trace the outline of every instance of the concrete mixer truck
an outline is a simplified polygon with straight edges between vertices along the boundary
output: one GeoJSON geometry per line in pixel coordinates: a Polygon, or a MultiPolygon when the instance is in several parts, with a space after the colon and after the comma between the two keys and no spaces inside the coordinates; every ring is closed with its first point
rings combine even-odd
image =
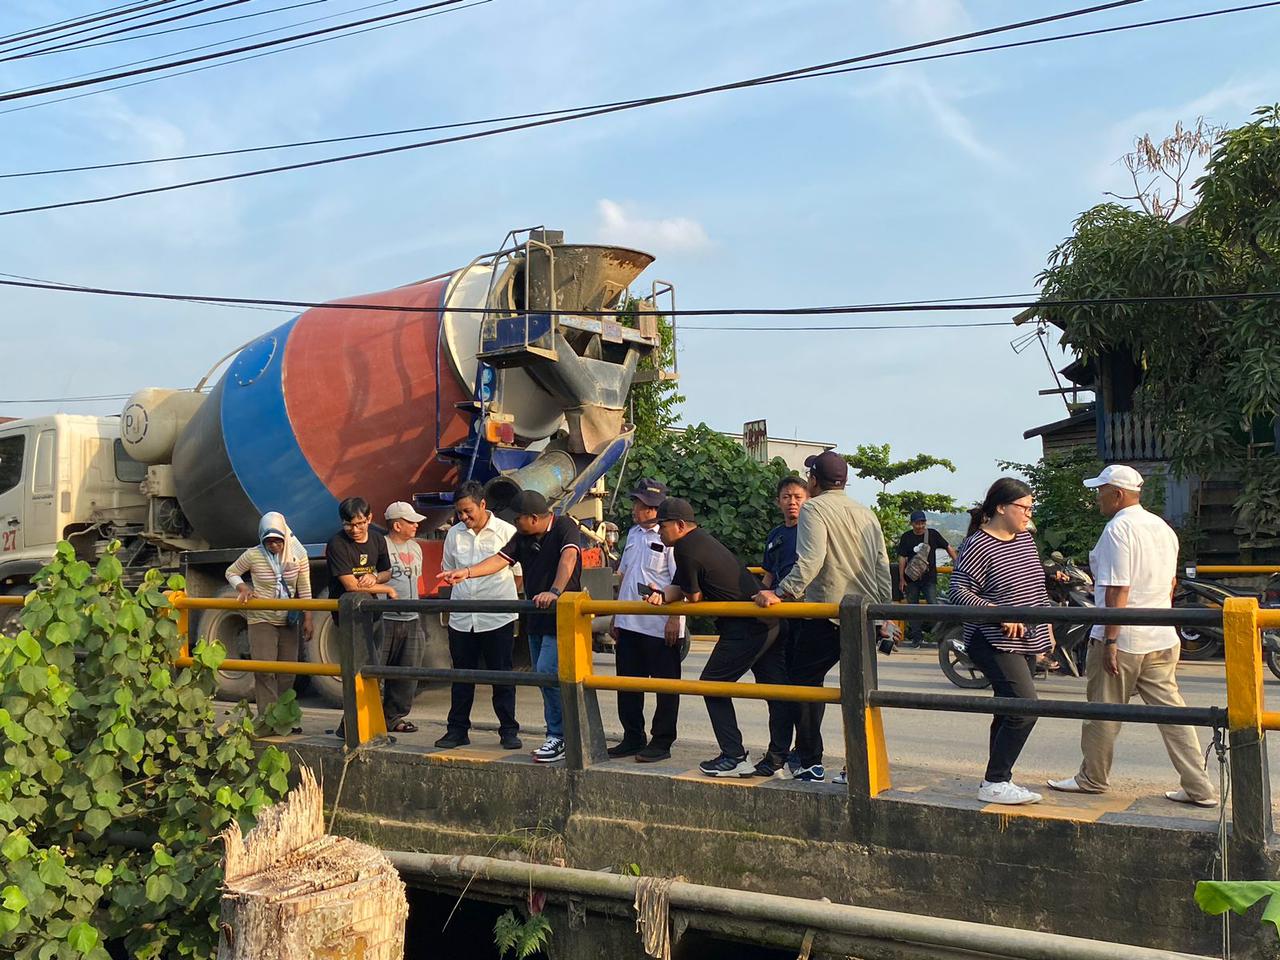
{"type": "MultiPolygon", "coordinates": [[[[83,558],[93,560],[112,539],[120,539],[126,572],[136,576],[152,565],[182,572],[193,596],[227,595],[224,567],[255,541],[259,515],[272,509],[283,513],[313,558],[312,582],[318,596],[328,586],[322,546],[337,529],[337,502],[359,494],[371,503],[378,518],[392,501],[410,499],[430,520],[422,531],[442,528],[452,519],[451,490],[464,479],[486,483],[487,500],[499,513],[522,488],[540,490],[559,512],[599,512],[600,479],[625,455],[634,430],[624,417],[629,389],[640,378],[667,375],[642,362],[659,347],[659,306],[673,300],[673,286],[657,280],[635,294],[633,284],[654,258],[639,251],[613,246],[565,243],[561,232],[537,228],[508,233],[500,248],[456,269],[404,286],[310,309],[231,353],[191,390],[144,388],[131,397],[118,417],[58,415],[0,423],[0,593],[23,593],[58,541],[68,539],[83,558]]],[[[233,655],[247,655],[243,618],[235,611],[208,611],[192,628],[225,644],[233,655]]],[[[318,618],[310,656],[336,663],[335,633],[327,615],[318,618]]],[[[427,624],[433,662],[448,665],[439,624],[427,624]]],[[[251,690],[251,677],[227,674],[223,690],[234,696],[251,690]]],[[[322,694],[336,700],[341,692],[332,680],[316,684],[322,694]]],[[[439,563],[439,542],[425,544],[429,562],[439,563]]]]}

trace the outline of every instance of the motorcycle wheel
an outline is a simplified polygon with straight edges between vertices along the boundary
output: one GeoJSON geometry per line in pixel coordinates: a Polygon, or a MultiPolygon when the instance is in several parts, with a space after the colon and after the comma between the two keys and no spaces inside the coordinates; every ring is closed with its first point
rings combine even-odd
{"type": "Polygon", "coordinates": [[[1268,642],[1274,634],[1269,630],[1264,636],[1263,649],[1264,658],[1268,668],[1275,677],[1280,678],[1280,649],[1277,649],[1277,644],[1268,642]]]}
{"type": "Polygon", "coordinates": [[[1221,653],[1222,643],[1221,639],[1206,632],[1190,627],[1178,627],[1177,631],[1181,642],[1181,659],[1196,661],[1210,659],[1221,653]]]}
{"type": "Polygon", "coordinates": [[[990,686],[990,681],[972,663],[968,658],[955,649],[950,637],[944,637],[939,640],[938,648],[939,662],[944,675],[956,686],[965,689],[982,689],[990,686]]]}

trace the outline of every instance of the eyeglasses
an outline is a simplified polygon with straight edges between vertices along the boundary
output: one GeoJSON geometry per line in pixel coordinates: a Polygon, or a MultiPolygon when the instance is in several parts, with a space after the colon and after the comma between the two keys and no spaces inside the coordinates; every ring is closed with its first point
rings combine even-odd
{"type": "Polygon", "coordinates": [[[1012,507],[1016,507],[1023,511],[1028,516],[1033,516],[1035,508],[1033,504],[1025,504],[1017,502],[1013,502],[1006,505],[1012,507]]]}
{"type": "Polygon", "coordinates": [[[351,529],[368,526],[371,521],[369,518],[357,518],[342,522],[342,527],[345,529],[351,529]]]}

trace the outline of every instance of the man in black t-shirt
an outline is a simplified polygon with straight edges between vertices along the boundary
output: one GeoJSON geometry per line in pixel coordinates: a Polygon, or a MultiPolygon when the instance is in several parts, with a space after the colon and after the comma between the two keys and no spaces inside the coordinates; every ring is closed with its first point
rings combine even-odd
{"type": "MultiPolygon", "coordinates": [[[[346,593],[364,593],[395,598],[395,590],[389,583],[391,576],[390,554],[384,536],[378,531],[371,528],[371,508],[363,497],[351,497],[339,502],[339,515],[342,527],[326,544],[325,555],[330,581],[330,599],[340,599],[346,593]]],[[[344,725],[341,720],[334,732],[340,738],[344,736],[344,725]]],[[[336,625],[339,615],[335,611],[333,618],[336,625]]],[[[381,663],[383,652],[380,648],[378,658],[381,663]]]]}
{"type": "MultiPolygon", "coordinates": [[[[761,587],[740,559],[698,525],[690,503],[678,498],[669,498],[658,508],[659,533],[665,545],[673,547],[676,567],[673,583],[661,591],[655,587],[646,600],[653,604],[708,601],[749,602],[761,587]]],[[[719,638],[700,676],[705,681],[737,682],[750,669],[759,683],[786,683],[786,672],[782,649],[777,642],[777,621],[753,618],[721,617],[715,619],[719,638]]],[[[700,770],[710,777],[746,777],[756,775],[755,765],[749,763],[731,698],[705,698],[705,702],[721,755],[700,764],[700,770]]],[[[771,741],[789,740],[789,730],[783,737],[774,731],[776,711],[770,710],[771,741]]]]}
{"type": "Polygon", "coordinates": [[[371,528],[371,511],[368,502],[359,496],[343,500],[338,506],[342,529],[327,542],[325,553],[330,581],[330,599],[340,599],[345,593],[365,593],[395,598],[395,590],[387,583],[391,578],[390,555],[383,534],[371,528]]]}
{"type": "MultiPolygon", "coordinates": [[[[497,554],[463,569],[441,572],[441,580],[451,585],[472,577],[491,575],[518,563],[522,566],[525,592],[540,609],[526,616],[525,628],[534,672],[558,674],[558,665],[555,602],[563,592],[580,590],[581,556],[581,530],[571,518],[553,515],[545,497],[536,491],[522,491],[513,501],[517,532],[497,554]]],[[[565,756],[561,694],[558,687],[542,688],[547,734],[546,742],[532,754],[536,762],[548,763],[563,760],[565,756]]]]}
{"type": "MultiPolygon", "coordinates": [[[[902,535],[897,546],[898,566],[898,585],[906,603],[936,603],[937,577],[936,550],[946,550],[953,563],[958,553],[938,531],[928,527],[926,514],[922,511],[914,511],[910,517],[911,528],[902,535]],[[911,558],[920,552],[927,560],[927,569],[915,580],[908,575],[907,568],[911,558]]],[[[922,646],[925,623],[920,620],[910,620],[907,632],[912,647],[922,646]]]]}

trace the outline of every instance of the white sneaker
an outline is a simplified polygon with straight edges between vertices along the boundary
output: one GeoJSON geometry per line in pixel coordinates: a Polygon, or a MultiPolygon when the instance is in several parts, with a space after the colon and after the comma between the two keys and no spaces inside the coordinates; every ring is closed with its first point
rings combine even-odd
{"type": "Polygon", "coordinates": [[[548,737],[542,746],[533,752],[532,756],[535,762],[546,763],[561,761],[565,759],[565,744],[563,738],[548,737]]]}
{"type": "Polygon", "coordinates": [[[1030,791],[1011,782],[998,782],[992,783],[983,780],[979,788],[978,797],[981,802],[1011,805],[1019,805],[1035,803],[1039,802],[1042,798],[1040,794],[1030,791]]]}
{"type": "Polygon", "coordinates": [[[1212,808],[1218,806],[1218,800],[1213,797],[1202,799],[1195,799],[1189,796],[1183,788],[1175,791],[1167,791],[1165,794],[1166,798],[1174,802],[1194,805],[1206,808],[1212,808]]]}
{"type": "Polygon", "coordinates": [[[1047,780],[1046,783],[1051,789],[1061,792],[1084,794],[1096,794],[1102,792],[1087,789],[1080,785],[1075,776],[1060,780],[1047,780]]]}

